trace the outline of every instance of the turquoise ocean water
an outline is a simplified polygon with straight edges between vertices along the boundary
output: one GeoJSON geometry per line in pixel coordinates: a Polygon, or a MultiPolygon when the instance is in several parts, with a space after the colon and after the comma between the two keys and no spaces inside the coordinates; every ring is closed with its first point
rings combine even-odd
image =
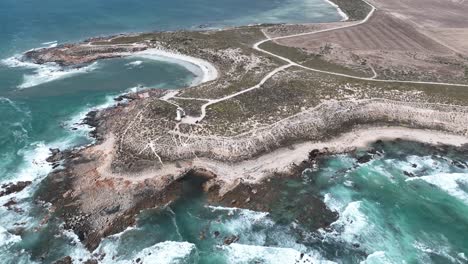
{"type": "MultiPolygon", "coordinates": [[[[203,195],[188,185],[185,198],[162,210],[150,210],[141,214],[137,226],[105,240],[96,252],[105,253],[102,263],[130,263],[138,258],[148,263],[298,263],[300,256],[304,254],[302,261],[311,260],[315,263],[442,263],[468,263],[468,172],[466,168],[467,154],[453,150],[446,152],[413,143],[386,143],[375,147],[383,153],[367,164],[358,166],[354,155],[333,156],[322,161],[318,169],[305,171],[301,178],[278,183],[282,191],[274,210],[270,213],[205,206],[203,195]],[[276,221],[278,214],[291,214],[293,220],[311,194],[324,200],[328,207],[339,212],[339,218],[329,229],[312,232],[295,221],[276,221]],[[237,234],[241,240],[229,246],[222,246],[222,238],[237,234]],[[409,178],[402,171],[412,172],[416,177],[409,178]],[[213,237],[215,231],[220,233],[219,237],[213,237]]],[[[77,264],[91,256],[70,232],[61,229],[60,224],[52,221],[45,227],[37,229],[44,213],[31,200],[39,181],[52,169],[45,161],[51,147],[67,148],[86,145],[91,142],[86,128],[77,124],[90,109],[112,105],[115,95],[134,90],[138,86],[172,89],[188,85],[196,76],[181,65],[135,57],[100,61],[80,70],[65,71],[53,66],[39,67],[17,62],[14,57],[29,49],[86,39],[94,36],[130,32],[217,27],[257,23],[298,22],[327,22],[341,20],[334,7],[321,0],[220,0],[216,1],[148,0],[80,0],[70,1],[48,0],[1,0],[0,8],[0,183],[33,180],[32,186],[17,194],[0,198],[0,206],[13,198],[19,203],[17,211],[0,207],[0,263],[49,263],[69,254],[77,264]]]]}

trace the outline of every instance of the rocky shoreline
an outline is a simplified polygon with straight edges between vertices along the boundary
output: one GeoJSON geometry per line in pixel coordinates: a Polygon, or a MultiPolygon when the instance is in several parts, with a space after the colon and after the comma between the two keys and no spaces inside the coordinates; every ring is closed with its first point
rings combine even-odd
{"type": "MultiPolygon", "coordinates": [[[[43,182],[38,199],[52,204],[54,214],[65,220],[65,227],[74,231],[90,251],[96,248],[102,238],[122,231],[135,224],[135,219],[141,210],[163,206],[176,200],[182,195],[181,188],[183,181],[195,178],[202,179],[203,189],[207,194],[211,204],[265,211],[269,211],[266,200],[274,200],[275,188],[270,179],[300,176],[304,169],[316,166],[316,160],[334,154],[354,151],[355,147],[347,145],[342,148],[324,147],[317,149],[308,149],[308,156],[300,156],[302,161],[285,166],[261,170],[261,176],[252,177],[231,165],[232,174],[238,174],[237,178],[230,178],[223,174],[223,169],[212,171],[212,166],[202,167],[199,157],[198,162],[182,159],[173,163],[177,170],[151,170],[144,176],[125,176],[132,173],[103,176],[99,171],[103,161],[101,157],[109,155],[101,146],[107,144],[110,126],[107,126],[128,106],[124,104],[119,106],[88,114],[85,123],[96,128],[92,134],[97,140],[96,145],[77,151],[56,152],[49,160],[56,163],[59,158],[64,158],[64,169],[55,171],[43,182]],[[96,201],[93,205],[85,204],[90,200],[96,201]]],[[[457,108],[440,106],[429,109],[431,117],[440,115],[440,120],[445,120],[445,123],[436,123],[432,126],[426,122],[428,113],[420,110],[421,119],[417,119],[413,106],[406,106],[393,102],[393,108],[402,112],[389,113],[382,102],[377,101],[377,105],[371,105],[372,111],[368,109],[350,108],[360,113],[373,112],[378,108],[393,119],[387,124],[404,123],[399,118],[411,118],[412,122],[407,124],[420,129],[435,128],[463,134],[467,131],[458,125],[465,123],[459,119],[468,117],[464,114],[458,116],[452,112],[457,108]],[[438,113],[434,108],[446,109],[438,113]],[[400,113],[408,113],[402,117],[400,113]]],[[[337,216],[326,207],[318,197],[313,202],[315,209],[310,211],[314,219],[314,228],[323,228],[332,223],[337,216]]],[[[357,118],[332,128],[327,135],[332,138],[332,130],[336,130],[337,135],[344,133],[363,118],[357,118]]],[[[310,113],[304,113],[294,118],[298,124],[304,124],[306,119],[310,121],[310,113]]],[[[142,100],[138,94],[129,94],[126,98],[132,98],[130,104],[142,100]]],[[[294,152],[294,140],[289,139],[282,146],[291,146],[290,152],[294,152]]],[[[248,158],[255,162],[255,157],[261,157],[267,151],[263,150],[248,158]]],[[[358,160],[365,163],[371,156],[362,156],[358,160]]],[[[154,95],[162,95],[163,91],[153,90],[154,95]]],[[[320,124],[330,124],[330,118],[320,124]]],[[[320,130],[315,128],[307,131],[317,131],[321,135],[320,130]]],[[[325,141],[323,135],[317,139],[325,141]]],[[[241,162],[238,168],[244,167],[241,162]]],[[[215,165],[222,164],[219,160],[215,165]]],[[[423,142],[428,139],[420,138],[423,142]]]]}
{"type": "Polygon", "coordinates": [[[126,56],[128,54],[146,50],[148,47],[145,45],[133,45],[111,46],[96,46],[90,47],[85,41],[82,45],[70,44],[65,44],[52,48],[48,48],[34,49],[23,54],[24,59],[37,64],[43,64],[53,62],[64,67],[78,67],[98,60],[114,58],[126,56]]]}
{"type": "MultiPolygon", "coordinates": [[[[218,79],[172,93],[164,90],[155,89],[119,96],[117,106],[88,113],[83,122],[94,128],[91,135],[97,142],[85,148],[73,150],[51,150],[52,155],[48,160],[56,169],[42,183],[36,199],[51,204],[50,215],[64,220],[66,228],[74,231],[89,251],[95,250],[103,238],[123,231],[134,224],[141,210],[165,206],[181,197],[184,182],[194,180],[201,183],[200,190],[206,193],[210,204],[269,212],[282,183],[278,179],[300,177],[303,171],[320,165],[320,159],[336,154],[352,152],[359,148],[367,150],[364,155],[357,157],[358,163],[367,163],[375,154],[368,144],[382,139],[392,140],[402,137],[406,140],[419,141],[445,148],[449,146],[466,147],[468,143],[468,109],[466,104],[459,104],[457,87],[443,87],[443,92],[418,85],[410,86],[398,85],[390,86],[325,75],[302,75],[294,73],[284,73],[288,84],[297,90],[288,91],[284,83],[274,78],[257,94],[230,101],[225,105],[219,104],[207,109],[209,115],[204,121],[191,124],[174,121],[177,108],[182,106],[191,116],[198,112],[202,103],[224,98],[257,84],[268,74],[285,63],[253,49],[252,45],[265,38],[262,25],[217,31],[187,32],[166,32],[116,36],[91,39],[79,44],[70,44],[26,52],[24,58],[39,64],[53,62],[65,67],[77,67],[97,60],[125,56],[149,49],[160,49],[205,59],[220,72],[218,79]],[[258,114],[241,107],[242,100],[257,98],[258,114]],[[317,90],[316,94],[310,94],[308,100],[288,102],[288,98],[296,98],[310,91],[311,86],[317,90]],[[440,93],[448,94],[446,101],[434,100],[440,93]],[[288,92],[274,96],[275,92],[288,92]],[[236,114],[234,107],[241,108],[236,114]]],[[[326,207],[320,196],[311,196],[310,206],[304,209],[308,215],[298,219],[314,230],[327,227],[337,218],[337,214],[326,207]]],[[[352,20],[362,19],[364,14],[352,4],[343,7],[352,20]]],[[[227,239],[227,244],[235,241],[236,237],[227,239]]],[[[334,0],[341,6],[343,1],[334,0]]]]}

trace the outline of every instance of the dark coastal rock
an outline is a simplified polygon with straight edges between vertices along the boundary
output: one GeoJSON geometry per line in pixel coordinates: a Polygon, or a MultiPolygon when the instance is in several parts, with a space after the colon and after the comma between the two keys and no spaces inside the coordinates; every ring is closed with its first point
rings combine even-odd
{"type": "Polygon", "coordinates": [[[56,148],[51,148],[49,149],[52,155],[55,155],[60,153],[60,149],[56,148]]]}
{"type": "Polygon", "coordinates": [[[414,174],[410,172],[404,171],[404,175],[406,175],[408,177],[414,177],[415,175],[414,174]]]}
{"type": "Polygon", "coordinates": [[[69,256],[67,256],[63,258],[54,262],[54,264],[73,264],[72,258],[69,256]]]}
{"type": "Polygon", "coordinates": [[[270,217],[278,223],[289,224],[296,221],[309,230],[316,230],[320,228],[325,228],[338,219],[338,214],[330,210],[323,201],[318,193],[311,192],[306,194],[301,201],[297,201],[295,191],[283,192],[279,190],[287,190],[290,181],[302,181],[302,171],[309,165],[309,161],[303,166],[292,167],[292,174],[282,175],[276,175],[258,184],[239,183],[235,188],[220,197],[218,193],[214,190],[208,193],[209,202],[212,204],[246,209],[270,213],[270,217]],[[285,193],[292,196],[285,197],[285,193]],[[284,201],[295,201],[289,203],[284,201]],[[233,200],[236,203],[232,204],[233,200]]]}
{"type": "Polygon", "coordinates": [[[235,235],[230,235],[232,236],[225,237],[224,242],[223,240],[224,245],[229,245],[236,242],[240,239],[240,237],[235,235]]]}
{"type": "MultiPolygon", "coordinates": [[[[103,237],[118,233],[135,224],[136,217],[142,210],[164,205],[180,197],[181,191],[182,181],[174,181],[162,191],[149,186],[138,186],[140,187],[127,190],[133,198],[131,203],[127,204],[118,200],[119,194],[112,192],[113,184],[120,184],[112,181],[111,185],[104,185],[96,186],[96,194],[100,192],[109,192],[109,204],[104,207],[97,207],[94,212],[83,212],[79,202],[83,199],[81,195],[69,195],[70,192],[75,191],[74,186],[77,180],[76,175],[72,166],[80,166],[80,164],[85,164],[86,158],[80,155],[77,159],[69,160],[65,160],[63,170],[52,172],[41,184],[40,188],[37,193],[37,200],[54,205],[56,216],[64,220],[64,229],[73,231],[88,250],[92,251],[98,247],[103,237]]],[[[99,259],[95,257],[92,259],[99,259]]]]}
{"type": "Polygon", "coordinates": [[[9,200],[9,201],[3,204],[3,206],[7,207],[9,211],[10,210],[11,210],[13,206],[17,205],[19,203],[16,200],[12,199],[9,200]]]}
{"type": "Polygon", "coordinates": [[[206,169],[202,168],[197,168],[190,170],[187,174],[188,177],[197,178],[202,179],[200,180],[207,181],[216,178],[216,174],[206,169]]]}
{"type": "Polygon", "coordinates": [[[451,164],[461,169],[467,169],[468,167],[467,163],[464,162],[459,160],[454,160],[450,163],[453,163],[451,164]]]}
{"type": "Polygon", "coordinates": [[[18,236],[22,236],[26,230],[26,228],[24,227],[19,226],[17,227],[13,227],[15,228],[8,229],[8,232],[14,235],[18,236]]]}
{"type": "Polygon", "coordinates": [[[108,213],[108,215],[116,213],[120,211],[120,205],[115,205],[115,206],[108,208],[107,208],[104,210],[107,215],[108,213]]]}
{"type": "Polygon", "coordinates": [[[365,154],[357,158],[357,162],[361,164],[367,163],[372,160],[373,157],[371,156],[373,155],[365,154]]]}
{"type": "Polygon", "coordinates": [[[97,127],[99,124],[97,116],[98,115],[98,111],[94,111],[94,110],[87,113],[85,118],[84,118],[82,123],[88,125],[92,127],[97,127]]]}
{"type": "Polygon", "coordinates": [[[31,181],[18,181],[20,182],[4,184],[0,187],[4,190],[0,191],[0,197],[12,194],[12,193],[16,193],[21,191],[32,183],[31,181]]]}
{"type": "Polygon", "coordinates": [[[315,149],[309,152],[309,154],[308,159],[309,157],[309,161],[311,161],[315,160],[315,159],[323,154],[319,149],[315,149]]]}
{"type": "Polygon", "coordinates": [[[64,156],[62,152],[58,149],[51,149],[53,148],[49,149],[51,153],[51,157],[50,155],[46,160],[47,162],[54,163],[64,159],[64,156]]]}
{"type": "Polygon", "coordinates": [[[52,168],[54,169],[60,166],[60,164],[59,162],[67,159],[71,159],[77,157],[79,152],[79,150],[75,149],[61,151],[58,149],[50,149],[51,155],[46,160],[47,162],[52,163],[52,168]]]}
{"type": "Polygon", "coordinates": [[[122,46],[123,45],[115,46],[96,46],[91,49],[80,44],[63,44],[56,47],[36,49],[24,53],[23,58],[24,61],[29,61],[38,64],[55,63],[62,67],[75,68],[83,67],[96,60],[114,58],[123,57],[122,53],[143,51],[147,49],[147,46],[136,46],[132,45],[122,46]]]}
{"type": "Polygon", "coordinates": [[[369,148],[367,152],[370,154],[373,154],[374,155],[378,153],[378,151],[374,148],[370,148],[370,150],[369,148]]]}

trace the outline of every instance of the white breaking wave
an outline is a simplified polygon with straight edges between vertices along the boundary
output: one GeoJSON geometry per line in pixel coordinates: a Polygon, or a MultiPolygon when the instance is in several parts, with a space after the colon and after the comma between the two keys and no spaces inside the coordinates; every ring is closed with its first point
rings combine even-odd
{"type": "Polygon", "coordinates": [[[326,233],[322,230],[320,230],[325,237],[332,237],[350,244],[358,242],[357,238],[360,237],[364,230],[372,228],[365,214],[360,211],[361,201],[355,201],[348,204],[344,210],[345,211],[340,212],[340,216],[338,220],[331,224],[331,228],[334,230],[330,233],[326,233]]]}
{"type": "Polygon", "coordinates": [[[451,253],[453,254],[456,252],[451,252],[451,247],[447,239],[442,235],[432,240],[426,238],[422,241],[416,241],[413,243],[413,247],[422,253],[419,258],[421,263],[431,263],[431,255],[437,255],[442,256],[448,259],[450,259],[450,263],[464,263],[466,262],[457,261],[457,259],[462,260],[464,259],[458,254],[452,256],[451,253]]]}
{"type": "MultiPolygon", "coordinates": [[[[307,253],[309,257],[304,257],[303,260],[313,257],[312,259],[317,260],[322,258],[318,252],[312,252],[304,245],[298,242],[293,233],[297,227],[297,223],[293,223],[289,226],[278,225],[270,218],[268,213],[236,208],[206,206],[215,212],[220,211],[225,213],[229,216],[225,219],[221,220],[222,225],[221,229],[223,233],[235,234],[241,237],[234,247],[229,247],[223,248],[229,250],[228,255],[231,258],[231,263],[254,263],[250,257],[255,257],[261,260],[261,263],[270,263],[268,258],[264,260],[263,256],[268,256],[276,252],[280,254],[282,249],[300,257],[300,253],[307,253]],[[234,259],[238,259],[239,254],[245,257],[244,261],[238,262],[232,261],[234,259]],[[275,247],[273,248],[263,246],[274,241],[275,247]],[[260,254],[253,254],[255,252],[260,254]]],[[[291,257],[287,258],[294,263],[295,257],[291,257]]],[[[312,263],[322,263],[316,261],[312,263]]]]}
{"type": "Polygon", "coordinates": [[[88,136],[88,133],[94,128],[92,128],[87,125],[83,124],[83,121],[86,117],[89,112],[93,111],[102,110],[114,106],[118,103],[113,99],[117,96],[125,94],[126,93],[121,93],[123,94],[115,95],[107,95],[105,98],[104,102],[98,105],[94,106],[87,106],[84,108],[79,112],[75,114],[66,122],[66,127],[78,128],[79,130],[75,132],[80,132],[82,136],[88,136]]]}
{"type": "Polygon", "coordinates": [[[165,241],[144,249],[133,256],[127,257],[129,260],[117,255],[117,245],[113,243],[108,243],[101,247],[100,246],[99,254],[105,254],[104,259],[99,263],[106,264],[129,264],[136,263],[132,260],[139,258],[142,263],[174,264],[175,263],[193,263],[188,261],[191,259],[197,258],[197,250],[194,244],[186,242],[165,241]]]}
{"type": "Polygon", "coordinates": [[[468,194],[465,190],[467,189],[468,185],[468,174],[462,173],[442,173],[434,175],[417,177],[407,179],[406,181],[409,182],[417,180],[422,180],[428,183],[432,184],[436,186],[450,195],[462,201],[466,204],[468,204],[468,194]]]}
{"type": "Polygon", "coordinates": [[[234,208],[215,206],[206,206],[214,212],[219,211],[227,213],[228,218],[224,220],[222,224],[224,232],[232,234],[245,234],[241,236],[242,241],[248,241],[249,244],[257,244],[261,245],[265,243],[267,237],[265,232],[251,232],[256,227],[261,227],[260,230],[265,230],[275,225],[275,224],[268,216],[269,214],[265,212],[259,212],[246,209],[234,208]]]}
{"type": "Polygon", "coordinates": [[[4,228],[1,225],[0,227],[0,247],[1,247],[14,243],[18,242],[22,239],[20,238],[22,237],[14,235],[10,233],[4,228]]]}
{"type": "Polygon", "coordinates": [[[41,44],[44,45],[45,45],[45,46],[50,48],[55,47],[58,45],[58,41],[52,41],[48,42],[45,42],[41,44]]]}
{"type": "Polygon", "coordinates": [[[25,74],[23,77],[23,83],[17,87],[21,89],[28,88],[40,85],[46,83],[70,77],[77,75],[91,72],[97,68],[97,62],[95,62],[85,67],[65,69],[55,64],[39,65],[36,69],[34,74],[25,74]]]}
{"type": "Polygon", "coordinates": [[[360,264],[389,264],[394,263],[387,258],[385,252],[383,251],[377,251],[367,256],[366,260],[360,262],[360,264]]]}
{"type": "Polygon", "coordinates": [[[234,243],[230,245],[221,247],[227,254],[228,263],[237,264],[261,263],[276,264],[295,264],[306,263],[327,264],[336,263],[325,260],[315,254],[300,252],[291,248],[270,247],[247,245],[234,243]]]}
{"type": "Polygon", "coordinates": [[[410,163],[415,164],[418,166],[416,168],[408,167],[403,165],[399,165],[405,163],[400,161],[398,165],[399,166],[403,169],[410,172],[414,172],[422,169],[423,168],[429,174],[442,173],[449,172],[451,169],[451,165],[447,162],[442,162],[436,159],[435,159],[431,156],[421,156],[411,155],[406,158],[406,160],[410,163]]]}
{"type": "Polygon", "coordinates": [[[195,245],[191,243],[185,242],[179,242],[168,241],[159,243],[151,247],[147,248],[143,250],[137,254],[136,258],[141,258],[144,263],[158,263],[163,264],[178,263],[188,263],[188,258],[192,255],[197,254],[195,245]]]}
{"type": "Polygon", "coordinates": [[[136,61],[130,62],[126,64],[126,66],[130,66],[131,68],[139,66],[143,64],[143,61],[138,60],[136,61]]]}
{"type": "MultiPolygon", "coordinates": [[[[98,68],[98,62],[95,62],[83,67],[75,68],[71,67],[67,68],[62,67],[55,63],[38,64],[21,60],[21,55],[14,55],[16,56],[1,60],[2,64],[9,67],[18,68],[33,69],[35,74],[24,74],[23,81],[17,88],[22,89],[29,88],[53,81],[70,77],[80,74],[88,73],[98,68]]],[[[173,63],[181,65],[194,74],[197,77],[192,81],[191,86],[193,86],[214,80],[218,78],[218,72],[215,66],[208,62],[202,59],[158,49],[149,49],[144,51],[133,53],[123,53],[120,55],[125,55],[136,58],[143,58],[173,63]]],[[[125,64],[132,67],[140,66],[144,61],[138,60],[125,64]]]]}
{"type": "Polygon", "coordinates": [[[55,63],[37,64],[30,62],[21,61],[19,56],[15,56],[8,58],[1,61],[3,64],[9,67],[18,68],[33,69],[35,73],[31,74],[23,74],[23,82],[16,88],[23,89],[28,88],[36,86],[53,81],[70,77],[81,74],[89,73],[98,68],[98,63],[96,62],[86,66],[78,68],[66,68],[62,67],[55,63]]]}
{"type": "MultiPolygon", "coordinates": [[[[24,112],[22,113],[26,112],[22,110],[15,102],[8,98],[4,97],[0,97],[0,103],[3,103],[4,102],[11,106],[14,110],[18,112],[24,112]]],[[[30,114],[29,112],[28,114],[30,114]]]]}
{"type": "Polygon", "coordinates": [[[63,235],[73,241],[73,244],[69,246],[68,252],[67,252],[70,257],[74,260],[76,261],[80,259],[84,260],[91,259],[91,254],[84,246],[81,242],[78,237],[73,231],[69,230],[63,230],[62,233],[63,235]]]}
{"type": "Polygon", "coordinates": [[[49,147],[43,142],[34,142],[26,149],[18,151],[24,158],[24,164],[15,174],[14,172],[13,178],[2,178],[3,182],[18,181],[33,181],[46,175],[51,171],[51,166],[46,160],[50,153],[49,147]]]}

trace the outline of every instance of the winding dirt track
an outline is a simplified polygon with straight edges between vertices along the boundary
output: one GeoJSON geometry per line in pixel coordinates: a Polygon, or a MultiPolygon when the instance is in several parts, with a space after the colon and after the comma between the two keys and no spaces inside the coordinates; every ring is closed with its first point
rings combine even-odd
{"type": "MultiPolygon", "coordinates": [[[[253,48],[256,50],[274,57],[286,62],[287,64],[277,68],[264,77],[258,84],[254,86],[224,97],[216,99],[196,98],[189,98],[193,100],[202,100],[208,102],[201,106],[201,115],[197,117],[193,117],[189,116],[183,119],[182,118],[182,123],[186,123],[191,124],[198,123],[206,117],[206,110],[208,106],[227,100],[261,87],[262,85],[277,73],[293,66],[320,73],[349,78],[368,81],[390,83],[404,83],[417,84],[436,85],[455,86],[468,87],[467,84],[448,83],[438,82],[412,81],[378,79],[375,70],[373,70],[374,76],[370,77],[361,77],[329,71],[325,71],[307,67],[292,61],[285,57],[281,56],[260,48],[260,45],[270,41],[271,41],[304,36],[308,36],[325,32],[354,27],[361,25],[369,21],[369,20],[374,14],[377,9],[375,6],[366,1],[365,1],[371,8],[371,10],[363,20],[357,23],[348,25],[315,31],[290,35],[272,38],[263,32],[266,38],[254,44],[253,48]]],[[[172,96],[164,101],[166,101],[172,98],[183,99],[190,99],[188,98],[172,96]]]]}

